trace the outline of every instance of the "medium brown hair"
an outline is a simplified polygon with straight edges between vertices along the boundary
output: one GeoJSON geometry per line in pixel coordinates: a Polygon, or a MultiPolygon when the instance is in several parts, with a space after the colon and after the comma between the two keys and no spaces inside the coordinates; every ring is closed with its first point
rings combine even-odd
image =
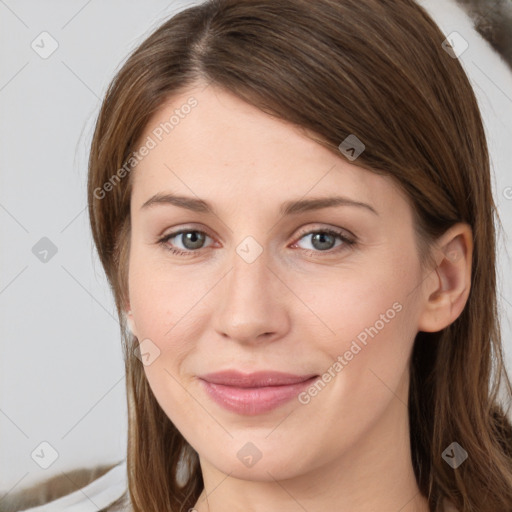
{"type": "Polygon", "coordinates": [[[418,332],[414,343],[410,368],[409,415],[412,462],[420,491],[428,500],[431,511],[441,511],[446,497],[462,512],[490,512],[512,510],[512,426],[498,400],[502,383],[507,401],[512,395],[512,388],[504,364],[496,293],[495,256],[495,217],[500,220],[492,197],[488,149],[478,105],[472,87],[458,59],[452,58],[441,46],[446,37],[424,9],[411,0],[211,0],[182,11],[164,23],[131,54],[109,86],[96,125],[90,153],[88,187],[89,214],[94,241],[116,300],[123,338],[128,408],[128,478],[130,499],[135,512],[187,510],[195,504],[204,486],[197,455],[166,415],[154,397],[139,359],[133,353],[139,341],[127,331],[123,313],[128,303],[127,271],[129,258],[131,173],[116,174],[130,159],[151,116],[171,97],[198,83],[213,83],[273,116],[308,130],[323,145],[342,158],[338,145],[352,133],[367,146],[355,163],[369,171],[392,177],[411,201],[419,258],[424,266],[433,265],[432,252],[436,239],[455,223],[467,222],[473,231],[471,291],[464,310],[452,324],[436,333],[418,332]],[[455,440],[470,454],[467,460],[455,470],[442,459],[442,452],[455,440]],[[181,459],[189,473],[183,483],[178,478],[181,459]]]}

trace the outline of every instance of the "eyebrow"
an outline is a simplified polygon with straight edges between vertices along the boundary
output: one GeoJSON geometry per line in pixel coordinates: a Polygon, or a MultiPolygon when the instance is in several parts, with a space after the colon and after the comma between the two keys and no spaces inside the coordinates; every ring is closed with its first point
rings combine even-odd
{"type": "MultiPolygon", "coordinates": [[[[377,215],[378,213],[371,205],[341,196],[332,196],[330,197],[325,197],[287,201],[281,205],[280,214],[284,216],[297,214],[309,211],[317,210],[330,207],[343,206],[351,206],[363,208],[377,215]]],[[[141,210],[145,210],[157,205],[172,205],[200,213],[210,213],[215,214],[214,208],[207,202],[203,200],[185,196],[181,196],[167,193],[165,194],[160,193],[151,197],[141,206],[141,210]]]]}

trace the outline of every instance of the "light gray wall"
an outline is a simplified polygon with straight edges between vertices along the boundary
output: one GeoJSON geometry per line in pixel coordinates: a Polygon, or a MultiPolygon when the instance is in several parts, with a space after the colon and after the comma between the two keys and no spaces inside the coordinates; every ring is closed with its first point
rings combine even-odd
{"type": "Polygon", "coordinates": [[[87,152],[100,102],[113,75],[130,51],[167,17],[191,2],[147,1],[27,1],[6,0],[0,3],[0,248],[0,308],[1,322],[0,367],[0,490],[17,489],[56,473],[79,466],[113,462],[125,458],[126,416],[123,361],[114,303],[93,245],[87,222],[86,200],[87,152]],[[48,253],[46,263],[40,261],[33,251],[45,236],[56,248],[56,254],[48,253]],[[41,57],[31,46],[33,41],[39,52],[49,51],[53,46],[48,36],[38,37],[45,30],[58,42],[58,48],[49,56],[41,57]],[[51,461],[52,451],[44,446],[38,449],[41,442],[48,442],[58,453],[58,459],[47,469],[43,469],[32,458],[43,464],[51,461]]]}
{"type": "MultiPolygon", "coordinates": [[[[71,468],[112,462],[125,458],[126,418],[123,362],[113,300],[95,252],[87,223],[86,202],[87,150],[100,101],[110,80],[130,51],[168,16],[193,2],[97,0],[57,1],[1,0],[0,7],[0,303],[1,326],[0,357],[0,490],[13,491],[71,468]],[[41,443],[49,443],[59,456],[47,470],[40,467],[52,461],[52,448],[41,443]],[[52,42],[48,36],[39,36],[45,30],[59,45],[48,57],[52,42]],[[57,252],[53,254],[46,238],[50,240],[57,252]]],[[[447,35],[455,29],[469,42],[469,48],[460,57],[474,85],[482,107],[493,159],[495,194],[507,234],[512,232],[512,149],[509,141],[512,127],[512,73],[472,28],[469,20],[457,7],[444,1],[424,1],[447,35]]],[[[512,365],[510,312],[512,305],[510,259],[502,245],[500,258],[502,315],[509,369],[512,365]]]]}

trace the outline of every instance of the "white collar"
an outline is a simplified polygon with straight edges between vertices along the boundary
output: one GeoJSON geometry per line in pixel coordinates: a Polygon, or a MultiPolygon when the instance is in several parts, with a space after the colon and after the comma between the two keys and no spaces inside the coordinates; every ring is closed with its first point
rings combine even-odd
{"type": "Polygon", "coordinates": [[[114,502],[124,494],[127,490],[127,478],[126,461],[124,460],[99,478],[93,481],[87,485],[69,494],[48,503],[33,508],[25,509],[19,512],[96,512],[106,507],[114,502]]]}

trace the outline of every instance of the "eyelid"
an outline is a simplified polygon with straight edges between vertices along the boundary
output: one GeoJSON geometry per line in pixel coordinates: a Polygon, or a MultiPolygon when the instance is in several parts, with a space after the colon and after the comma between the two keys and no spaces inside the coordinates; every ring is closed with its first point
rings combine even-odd
{"type": "Polygon", "coordinates": [[[297,235],[298,239],[305,235],[317,232],[321,232],[324,231],[329,232],[331,231],[337,233],[335,234],[346,236],[346,238],[349,238],[355,242],[357,238],[354,234],[345,228],[337,227],[325,224],[314,224],[313,227],[304,228],[304,230],[299,230],[299,234],[297,235]]]}
{"type": "Polygon", "coordinates": [[[179,224],[175,226],[169,227],[159,233],[158,237],[161,238],[170,235],[175,235],[180,232],[187,231],[196,231],[204,233],[211,237],[211,236],[207,230],[198,224],[190,223],[192,224],[179,224]]]}

